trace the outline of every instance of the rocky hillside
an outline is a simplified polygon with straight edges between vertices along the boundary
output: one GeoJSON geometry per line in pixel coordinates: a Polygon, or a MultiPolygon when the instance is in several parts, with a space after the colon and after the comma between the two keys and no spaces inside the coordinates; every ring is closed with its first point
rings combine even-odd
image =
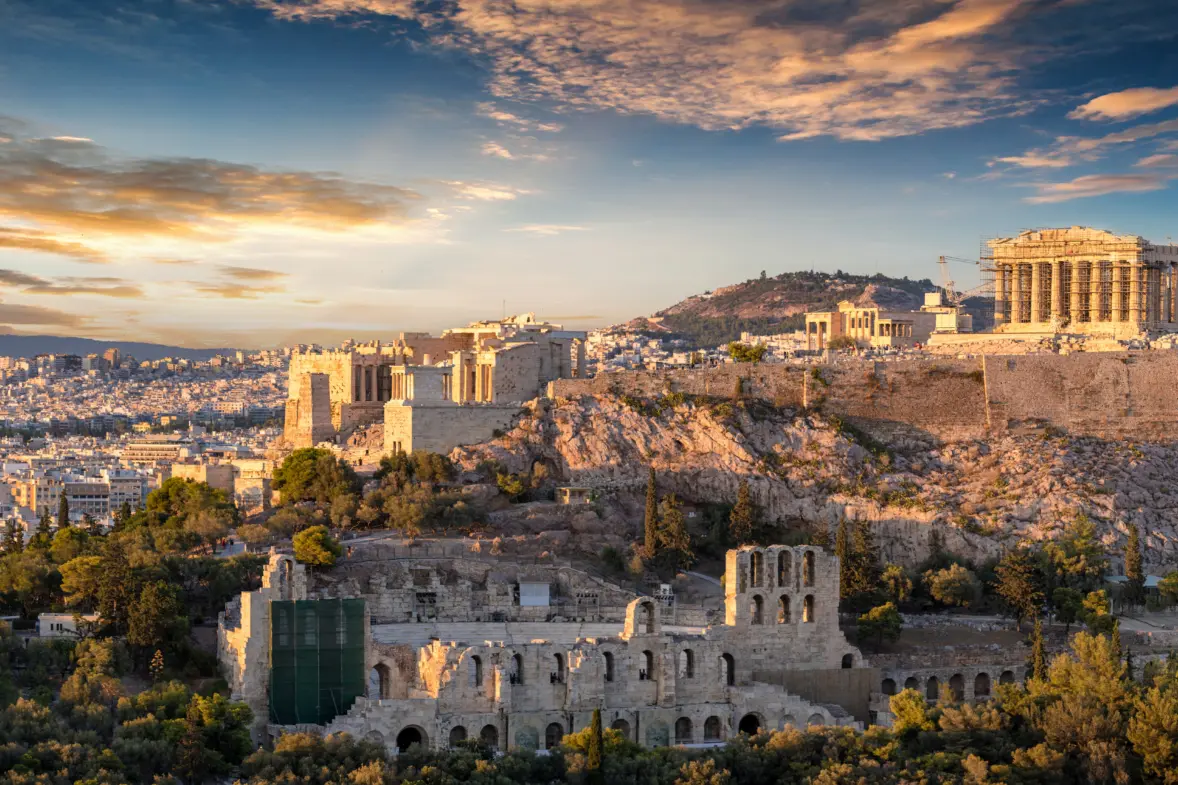
{"type": "MultiPolygon", "coordinates": [[[[925,293],[937,289],[930,280],[897,279],[882,275],[862,276],[841,272],[827,273],[811,272],[786,272],[773,277],[766,276],[690,297],[651,316],[632,320],[626,327],[682,337],[699,346],[713,346],[738,338],[742,331],[766,333],[802,329],[804,312],[833,309],[841,300],[850,300],[860,305],[895,310],[912,310],[920,307],[925,293]]],[[[978,301],[974,320],[985,319],[985,303],[978,301]]]]}
{"type": "MultiPolygon", "coordinates": [[[[932,528],[942,531],[947,548],[976,559],[998,554],[1020,540],[1051,538],[1080,513],[1094,519],[1111,553],[1121,550],[1128,521],[1136,523],[1147,538],[1147,563],[1157,571],[1174,558],[1178,523],[1178,491],[1166,480],[1178,471],[1178,448],[1167,445],[1141,445],[1062,436],[1044,430],[938,446],[914,444],[888,450],[856,432],[820,416],[756,404],[668,396],[657,400],[605,397],[533,402],[514,430],[489,443],[456,450],[452,457],[465,469],[473,471],[482,461],[495,460],[512,472],[526,472],[541,463],[557,482],[597,488],[605,498],[628,499],[632,509],[639,510],[649,465],[659,473],[660,492],[674,492],[688,501],[733,503],[740,479],[746,479],[768,518],[796,526],[833,525],[840,517],[871,520],[889,560],[913,565],[925,556],[932,528]]],[[[636,519],[622,535],[637,536],[636,519]]]]}

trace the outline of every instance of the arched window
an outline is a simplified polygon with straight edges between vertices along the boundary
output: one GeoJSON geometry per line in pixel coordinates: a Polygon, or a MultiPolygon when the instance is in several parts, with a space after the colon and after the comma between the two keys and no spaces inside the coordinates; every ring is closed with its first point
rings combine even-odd
{"type": "Polygon", "coordinates": [[[641,605],[643,612],[643,626],[647,634],[654,634],[655,630],[655,611],[653,603],[649,602],[645,602],[641,605]]]}
{"type": "Polygon", "coordinates": [[[756,735],[760,730],[761,725],[760,718],[755,714],[751,713],[745,715],[740,721],[738,725],[738,731],[743,734],[750,735],[756,735]]]}
{"type": "Polygon", "coordinates": [[[926,686],[926,699],[935,701],[939,698],[940,690],[940,685],[938,679],[934,676],[928,679],[926,686]]]}
{"type": "Polygon", "coordinates": [[[675,744],[689,744],[693,742],[693,730],[691,718],[686,717],[680,717],[675,723],[675,744]]]}
{"type": "Polygon", "coordinates": [[[854,663],[854,659],[853,654],[849,653],[843,655],[841,663],[841,669],[849,669],[853,667],[854,663]]]}
{"type": "Polygon", "coordinates": [[[630,740],[631,738],[631,731],[629,723],[624,719],[618,719],[613,721],[610,727],[612,729],[620,731],[625,739],[630,740]]]}
{"type": "Polygon", "coordinates": [[[604,680],[607,682],[613,682],[615,679],[615,666],[614,655],[608,651],[603,653],[605,669],[604,680]]]}
{"type": "Polygon", "coordinates": [[[896,684],[894,680],[890,678],[883,679],[881,686],[881,691],[883,695],[890,696],[896,694],[896,684]]]}
{"type": "Polygon", "coordinates": [[[426,746],[425,736],[421,729],[416,727],[411,726],[402,730],[398,735],[396,739],[396,744],[398,752],[402,753],[406,752],[414,745],[426,746]]]}
{"type": "Polygon", "coordinates": [[[547,726],[545,733],[545,749],[553,749],[559,746],[564,735],[563,726],[558,723],[552,723],[547,726]]]}
{"type": "Polygon", "coordinates": [[[655,679],[654,672],[655,661],[653,653],[649,649],[642,652],[641,666],[639,676],[640,681],[655,679]]]}
{"type": "Polygon", "coordinates": [[[563,656],[560,653],[554,654],[553,661],[554,670],[551,676],[551,681],[554,683],[563,683],[565,680],[565,664],[563,656]]]}
{"type": "Polygon", "coordinates": [[[949,681],[950,699],[955,702],[961,702],[964,698],[964,676],[961,674],[956,674],[951,677],[949,681]]]}
{"type": "Polygon", "coordinates": [[[915,677],[910,677],[906,679],[904,685],[904,689],[919,690],[920,686],[918,679],[915,677]]]}
{"type": "Polygon", "coordinates": [[[690,679],[694,677],[694,655],[691,649],[685,649],[680,652],[678,660],[678,678],[690,679]]]}
{"type": "Polygon", "coordinates": [[[813,595],[808,595],[804,598],[803,605],[803,614],[802,619],[803,623],[812,623],[814,620],[814,599],[813,595]]]}
{"type": "Polygon", "coordinates": [[[783,719],[783,728],[797,728],[797,721],[793,714],[786,714],[783,719]]]}
{"type": "Polygon", "coordinates": [[[1000,674],[999,683],[1002,684],[1011,684],[1015,682],[1015,676],[1013,672],[1009,670],[1005,670],[1000,674]]]}
{"type": "Polygon", "coordinates": [[[989,675],[985,673],[978,673],[975,678],[974,691],[975,698],[989,697],[991,693],[991,681],[989,675]]]}
{"type": "Polygon", "coordinates": [[[512,670],[510,675],[510,679],[513,684],[521,685],[524,684],[524,663],[521,655],[517,653],[512,656],[512,670]]]}
{"type": "Polygon", "coordinates": [[[755,587],[761,586],[764,580],[763,555],[760,551],[753,551],[751,555],[751,585],[755,587]]]}
{"type": "Polygon", "coordinates": [[[777,620],[777,624],[786,624],[791,623],[791,616],[790,597],[787,595],[783,595],[779,598],[777,620]]]}
{"type": "Polygon", "coordinates": [[[716,716],[710,716],[705,720],[704,729],[704,742],[715,741],[723,741],[723,727],[720,718],[716,716]]]}
{"type": "Polygon", "coordinates": [[[493,750],[497,750],[499,745],[499,733],[498,728],[494,725],[489,724],[484,726],[480,732],[480,741],[489,748],[493,750]]]}
{"type": "Polygon", "coordinates": [[[372,670],[370,674],[369,685],[369,698],[375,700],[381,700],[390,698],[391,680],[391,674],[388,666],[383,663],[378,663],[372,670]]]}
{"type": "Polygon", "coordinates": [[[481,658],[476,655],[471,657],[471,674],[472,686],[480,689],[483,685],[483,664],[481,658]]]}
{"type": "Polygon", "coordinates": [[[803,557],[803,582],[804,586],[809,587],[814,586],[815,556],[813,551],[806,551],[803,557]]]}
{"type": "Polygon", "coordinates": [[[466,741],[467,737],[467,730],[462,726],[456,726],[451,729],[449,736],[449,746],[453,748],[462,742],[466,741]]]}
{"type": "Polygon", "coordinates": [[[823,715],[816,713],[810,716],[807,721],[807,726],[824,726],[825,722],[823,715]]]}
{"type": "Polygon", "coordinates": [[[751,623],[755,625],[761,625],[763,622],[763,601],[760,595],[754,595],[751,600],[750,614],[751,616],[751,623]]]}
{"type": "Polygon", "coordinates": [[[734,658],[729,653],[724,653],[721,658],[721,671],[726,685],[731,686],[735,686],[735,667],[734,658]]]}
{"type": "Polygon", "coordinates": [[[777,585],[783,588],[787,587],[791,580],[792,556],[792,552],[787,551],[779,553],[777,569],[778,573],[777,578],[777,585]]]}

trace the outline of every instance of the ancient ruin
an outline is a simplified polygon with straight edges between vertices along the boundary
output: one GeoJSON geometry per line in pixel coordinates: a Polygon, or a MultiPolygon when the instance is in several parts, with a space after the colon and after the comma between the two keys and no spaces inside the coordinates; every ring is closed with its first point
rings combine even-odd
{"type": "Polygon", "coordinates": [[[485,440],[511,422],[521,403],[538,396],[550,381],[585,376],[585,332],[565,331],[558,325],[536,321],[533,313],[498,321],[474,322],[466,327],[444,331],[439,338],[423,333],[403,333],[390,344],[376,342],[334,351],[297,354],[291,358],[284,436],[288,445],[297,448],[338,440],[361,427],[383,423],[385,450],[445,452],[458,445],[485,440]]]}

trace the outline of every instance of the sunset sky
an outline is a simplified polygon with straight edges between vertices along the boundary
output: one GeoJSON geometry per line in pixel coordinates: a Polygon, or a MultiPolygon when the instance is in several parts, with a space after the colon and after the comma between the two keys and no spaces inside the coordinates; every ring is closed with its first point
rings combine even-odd
{"type": "Polygon", "coordinates": [[[250,346],[388,336],[528,310],[580,330],[652,312],[685,296],[769,272],[816,268],[936,278],[938,254],[976,258],[980,239],[1038,226],[1091,225],[1163,242],[1178,230],[1178,3],[1153,0],[334,0],[0,0],[0,331],[156,341],[192,346],[250,346]]]}

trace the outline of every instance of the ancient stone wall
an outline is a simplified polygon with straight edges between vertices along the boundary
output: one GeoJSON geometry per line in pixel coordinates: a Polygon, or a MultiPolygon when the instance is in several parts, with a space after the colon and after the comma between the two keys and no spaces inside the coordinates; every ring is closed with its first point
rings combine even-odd
{"type": "Polygon", "coordinates": [[[643,396],[659,396],[675,392],[693,395],[733,397],[739,379],[742,395],[773,401],[782,406],[803,406],[803,387],[804,369],[778,364],[727,364],[711,368],[679,369],[660,371],[629,371],[605,373],[586,379],[558,379],[549,384],[549,398],[568,398],[584,395],[628,394],[643,396]]]}
{"type": "Polygon", "coordinates": [[[422,450],[445,454],[457,446],[487,441],[494,437],[495,431],[507,431],[520,411],[519,406],[491,404],[473,405],[416,406],[394,401],[386,405],[384,412],[386,450],[392,450],[396,444],[406,453],[422,450]]]}

